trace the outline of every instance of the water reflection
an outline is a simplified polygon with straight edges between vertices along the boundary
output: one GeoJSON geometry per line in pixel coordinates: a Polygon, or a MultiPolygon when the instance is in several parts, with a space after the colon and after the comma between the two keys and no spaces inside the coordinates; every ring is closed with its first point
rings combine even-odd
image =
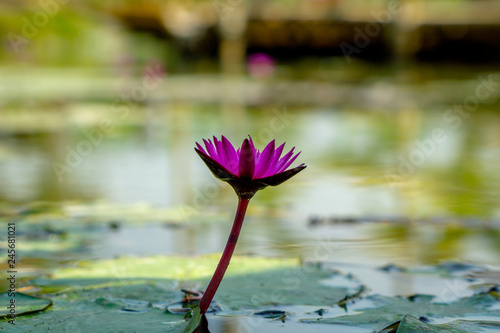
{"type": "MultiPolygon", "coordinates": [[[[497,169],[500,159],[499,114],[493,111],[494,105],[484,105],[468,117],[457,127],[450,126],[443,119],[447,106],[421,107],[416,100],[396,111],[381,109],[368,110],[352,106],[308,107],[274,105],[246,106],[232,103],[216,104],[163,99],[151,99],[132,110],[124,120],[112,117],[113,129],[100,133],[103,117],[110,117],[107,102],[74,102],[69,105],[53,104],[45,114],[46,120],[38,123],[38,110],[0,113],[0,183],[0,201],[21,204],[34,201],[75,202],[103,202],[126,205],[140,202],[156,207],[188,207],[195,215],[186,215],[187,220],[214,211],[220,213],[218,220],[230,220],[235,199],[231,189],[214,180],[193,152],[193,143],[214,134],[224,134],[237,143],[250,133],[260,147],[273,137],[303,151],[300,159],[309,164],[306,172],[286,186],[261,191],[255,198],[247,225],[249,230],[241,244],[241,250],[270,255],[307,255],[312,252],[321,236],[333,237],[332,243],[343,244],[345,258],[367,255],[365,247],[376,248],[381,264],[391,261],[428,262],[461,254],[462,258],[496,260],[500,250],[494,240],[497,232],[485,232],[462,225],[438,227],[427,233],[427,226],[378,225],[374,227],[336,225],[324,230],[307,227],[309,217],[318,216],[323,218],[380,216],[414,218],[439,217],[449,222],[456,218],[498,220],[500,216],[500,179],[497,169]],[[435,129],[440,129],[447,140],[429,145],[435,129]],[[436,252],[412,253],[420,246],[428,246],[436,252]],[[478,252],[475,243],[490,244],[478,252]],[[391,246],[398,246],[398,255],[391,251],[391,246]],[[54,169],[54,161],[62,168],[54,169]],[[26,117],[33,112],[35,118],[26,117]]],[[[186,254],[217,252],[224,241],[227,224],[207,225],[168,232],[174,249],[181,249],[186,254]],[[210,245],[203,239],[210,235],[210,245]]],[[[169,249],[143,248],[143,252],[170,253],[169,249]]],[[[113,253],[127,250],[110,238],[109,243],[117,245],[113,253]]],[[[223,80],[221,87],[231,88],[232,81],[223,80]]],[[[491,222],[494,231],[499,222],[491,222]]]]}
{"type": "MultiPolygon", "coordinates": [[[[496,167],[500,159],[500,144],[496,129],[500,120],[498,115],[488,113],[480,114],[459,129],[450,133],[448,142],[426,157],[425,162],[406,174],[396,173],[402,161],[406,161],[415,140],[425,141],[427,129],[440,127],[438,116],[419,111],[424,124],[413,130],[414,134],[397,135],[394,129],[401,128],[399,120],[385,115],[363,115],[356,111],[294,110],[289,112],[297,119],[275,136],[281,141],[287,141],[303,150],[303,157],[310,166],[307,173],[293,185],[295,194],[288,195],[289,189],[273,189],[262,194],[258,199],[271,205],[287,191],[287,200],[305,214],[349,214],[362,215],[368,212],[417,216],[436,215],[480,216],[491,217],[498,216],[498,190],[500,183],[496,167]]],[[[203,187],[208,178],[193,158],[192,143],[217,131],[228,129],[228,136],[236,138],[248,133],[259,133],[268,119],[263,112],[245,111],[243,126],[237,120],[243,115],[225,112],[208,114],[200,108],[184,106],[176,109],[170,106],[166,112],[155,111],[155,118],[134,130],[108,136],[86,156],[76,157],[74,165],[62,170],[62,182],[57,177],[52,162],[57,161],[68,167],[67,161],[73,158],[69,152],[78,152],[79,143],[87,140],[81,130],[22,136],[10,136],[2,140],[0,175],[5,185],[0,190],[0,196],[7,201],[98,199],[127,203],[141,201],[167,206],[193,203],[195,190],[203,187]],[[231,121],[240,125],[233,128],[231,121]]],[[[264,142],[267,134],[259,138],[264,142]]]]}

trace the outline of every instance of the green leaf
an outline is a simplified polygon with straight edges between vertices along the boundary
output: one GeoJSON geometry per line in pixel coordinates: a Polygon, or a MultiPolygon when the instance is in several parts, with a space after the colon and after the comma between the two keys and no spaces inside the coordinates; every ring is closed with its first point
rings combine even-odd
{"type": "MultiPolygon", "coordinates": [[[[186,321],[182,315],[169,312],[166,308],[181,308],[182,293],[180,289],[204,290],[219,260],[219,255],[193,258],[155,256],[139,258],[122,258],[81,262],[77,266],[57,269],[50,278],[38,278],[31,282],[40,293],[49,293],[54,305],[43,313],[17,318],[15,328],[5,322],[0,324],[0,330],[8,328],[13,332],[25,332],[36,328],[37,332],[49,330],[79,332],[143,332],[146,327],[148,332],[170,332],[181,333],[196,328],[203,318],[195,311],[190,321],[186,321]]],[[[341,300],[351,293],[351,289],[359,286],[347,277],[315,265],[301,266],[298,260],[261,258],[235,256],[214,299],[221,308],[224,315],[249,314],[260,308],[287,305],[310,305],[327,307],[341,300]],[[349,287],[343,286],[344,281],[349,287]]]]}
{"type": "Polygon", "coordinates": [[[202,315],[201,317],[200,309],[201,308],[197,307],[193,310],[192,315],[192,316],[187,326],[184,330],[183,333],[192,333],[195,331],[199,324],[201,320],[202,315]]]}
{"type": "Polygon", "coordinates": [[[9,292],[5,292],[0,295],[0,304],[3,304],[0,308],[0,317],[9,316],[11,313],[11,309],[15,309],[15,317],[27,314],[34,313],[45,310],[52,305],[52,301],[48,299],[44,298],[36,297],[28,295],[18,292],[13,293],[9,292]]]}
{"type": "Polygon", "coordinates": [[[455,302],[449,304],[433,302],[433,296],[427,295],[417,295],[410,297],[388,297],[377,295],[370,296],[365,299],[369,304],[367,308],[355,309],[362,313],[351,315],[327,318],[307,319],[300,320],[303,322],[328,324],[362,326],[377,330],[381,330],[394,323],[399,321],[407,315],[417,317],[437,318],[466,316],[469,315],[481,315],[500,316],[500,310],[490,310],[491,306],[495,306],[498,302],[492,295],[484,294],[480,294],[469,297],[462,298],[455,302]]]}
{"type": "Polygon", "coordinates": [[[484,321],[457,320],[444,324],[428,324],[421,321],[417,318],[407,314],[401,321],[397,330],[398,333],[426,333],[424,332],[433,333],[458,333],[481,332],[485,332],[484,329],[492,329],[496,331],[500,329],[500,322],[484,321]]]}

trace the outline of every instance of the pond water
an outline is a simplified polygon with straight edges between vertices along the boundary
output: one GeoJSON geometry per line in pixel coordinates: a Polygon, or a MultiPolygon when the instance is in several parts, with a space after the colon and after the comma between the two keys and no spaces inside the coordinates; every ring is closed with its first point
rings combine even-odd
{"type": "MultiPolygon", "coordinates": [[[[428,263],[443,259],[473,260],[485,263],[499,263],[500,248],[496,242],[500,217],[500,172],[500,115],[498,111],[496,72],[482,69],[444,69],[437,78],[433,67],[408,69],[403,84],[401,71],[394,72],[373,68],[373,73],[360,81],[360,70],[308,71],[309,80],[299,81],[306,88],[317,83],[319,73],[339,78],[339,88],[352,94],[344,103],[317,101],[321,106],[261,102],[261,106],[240,106],[228,102],[210,103],[180,101],[172,86],[197,89],[197,80],[166,76],[164,84],[151,93],[146,103],[136,103],[126,113],[118,113],[112,106],[123,91],[134,91],[134,80],[75,72],[83,78],[70,80],[68,71],[43,71],[31,78],[8,69],[3,70],[4,109],[0,115],[0,199],[9,203],[56,202],[75,205],[85,203],[113,207],[139,205],[185,211],[171,216],[180,223],[189,221],[180,228],[165,228],[154,221],[120,229],[107,236],[95,251],[101,255],[163,253],[193,254],[218,252],[223,244],[235,205],[235,196],[228,186],[215,180],[193,151],[194,142],[222,133],[237,145],[249,133],[261,148],[272,138],[303,151],[297,163],[306,163],[309,168],[286,184],[260,192],[253,200],[238,251],[281,256],[311,256],[319,246],[336,248],[336,260],[409,264],[428,263]],[[481,81],[477,77],[490,78],[492,94],[481,100],[481,81]],[[13,95],[17,84],[32,100],[28,102],[20,96],[13,95]],[[392,104],[387,101],[399,89],[407,93],[396,95],[392,104]],[[201,223],[209,214],[215,223],[201,223]],[[58,94],[61,90],[70,97],[66,100],[58,94]],[[461,112],[449,111],[460,106],[461,112]]],[[[260,84],[264,87],[293,83],[243,81],[234,85],[260,84]]],[[[228,86],[216,76],[204,80],[221,89],[228,86]]],[[[206,101],[216,93],[207,91],[206,101]]],[[[335,94],[335,87],[324,88],[335,94]]]]}
{"type": "MultiPolygon", "coordinates": [[[[215,76],[198,80],[184,77],[170,77],[144,100],[124,112],[110,107],[138,80],[85,75],[82,80],[65,81],[71,76],[67,72],[50,71],[42,73],[50,84],[40,85],[5,68],[0,91],[5,102],[0,117],[0,202],[5,217],[19,210],[56,209],[68,223],[81,217],[101,220],[103,228],[83,242],[79,251],[87,258],[111,258],[125,255],[193,255],[219,253],[224,246],[236,206],[236,198],[229,186],[214,179],[193,149],[196,141],[223,134],[237,146],[249,133],[261,149],[271,138],[302,151],[297,163],[307,163],[307,169],[283,185],[259,192],[252,201],[237,249],[237,253],[273,257],[298,257],[306,261],[326,261],[362,276],[373,276],[371,289],[388,296],[424,292],[429,280],[400,283],[380,278],[363,270],[390,264],[412,267],[453,260],[500,266],[500,115],[498,111],[500,92],[497,72],[480,69],[443,70],[442,76],[433,77],[434,70],[409,69],[405,76],[375,69],[372,75],[360,80],[359,73],[324,72],[331,76],[323,79],[314,73],[299,83],[308,91],[324,90],[316,105],[308,102],[293,103],[272,94],[254,104],[221,100],[228,82],[215,76]],[[477,75],[492,76],[492,90],[486,99],[477,75]],[[191,100],[172,91],[177,85],[194,92],[191,100]],[[346,85],[318,86],[332,77],[338,77],[346,85]],[[322,97],[338,94],[334,87],[341,89],[343,98],[331,100],[322,97]],[[27,97],[11,95],[22,85],[27,97]]],[[[216,332],[231,332],[245,317],[215,318],[209,321],[216,332]]],[[[236,80],[233,84],[252,94],[276,83],[236,80]]],[[[319,332],[331,330],[331,325],[316,324],[313,329],[319,332]]],[[[61,240],[51,234],[47,240],[53,245],[61,240]]],[[[56,248],[55,257],[68,254],[56,248]]],[[[364,332],[368,330],[353,327],[351,332],[364,332]]],[[[268,330],[275,332],[277,326],[273,323],[268,330]]]]}

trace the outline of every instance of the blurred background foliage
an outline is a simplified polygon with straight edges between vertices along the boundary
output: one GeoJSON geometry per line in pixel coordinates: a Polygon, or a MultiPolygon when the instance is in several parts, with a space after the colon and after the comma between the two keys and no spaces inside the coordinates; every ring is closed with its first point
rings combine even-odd
{"type": "Polygon", "coordinates": [[[353,56],[369,60],[404,59],[408,57],[435,60],[497,61],[499,55],[498,28],[497,19],[500,9],[499,1],[441,0],[437,1],[413,0],[357,0],[353,1],[337,0],[278,1],[206,0],[177,1],[173,0],[83,1],[51,0],[38,1],[30,0],[4,0],[0,5],[0,31],[4,37],[4,46],[0,53],[1,61],[29,63],[40,65],[94,65],[107,66],[123,61],[124,52],[131,59],[139,61],[149,57],[158,57],[169,64],[172,70],[183,70],[186,60],[221,57],[224,50],[221,45],[225,39],[242,40],[243,49],[249,52],[263,50],[283,58],[298,59],[304,56],[341,56],[346,53],[340,44],[347,43],[359,49],[353,41],[360,30],[369,40],[362,52],[350,52],[353,56]],[[13,46],[11,33],[22,37],[24,31],[29,43],[20,42],[20,48],[13,46]]]}

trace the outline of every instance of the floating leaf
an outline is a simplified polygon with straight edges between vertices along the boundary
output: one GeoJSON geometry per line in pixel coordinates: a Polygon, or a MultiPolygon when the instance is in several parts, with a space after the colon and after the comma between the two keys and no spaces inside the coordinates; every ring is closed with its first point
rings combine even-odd
{"type": "Polygon", "coordinates": [[[11,314],[9,307],[14,306],[15,312],[16,317],[27,314],[34,313],[45,310],[52,305],[52,301],[48,299],[28,295],[18,292],[13,293],[9,292],[5,292],[0,295],[0,302],[3,306],[0,307],[0,316],[5,317],[11,314]]]}
{"type": "Polygon", "coordinates": [[[370,307],[355,310],[362,311],[362,313],[344,316],[326,318],[306,319],[300,320],[303,322],[329,324],[340,324],[347,325],[362,326],[377,330],[382,330],[392,324],[399,321],[408,314],[417,317],[426,317],[435,318],[454,317],[472,315],[483,315],[500,316],[500,310],[491,310],[490,308],[498,302],[494,297],[488,294],[481,294],[468,297],[462,298],[455,302],[449,304],[441,303],[433,303],[433,297],[429,295],[416,295],[409,297],[386,297],[378,295],[369,296],[365,300],[369,301],[370,307]]]}
{"type": "MultiPolygon", "coordinates": [[[[55,303],[50,310],[40,314],[18,318],[15,328],[11,328],[8,323],[0,323],[0,329],[9,327],[9,331],[24,332],[34,328],[40,331],[46,330],[80,332],[143,332],[146,327],[148,332],[172,332],[179,333],[196,328],[203,318],[197,319],[185,320],[182,314],[175,314],[165,310],[171,305],[181,302],[183,295],[182,289],[203,290],[218,262],[218,256],[208,256],[188,259],[179,257],[168,257],[156,256],[140,258],[119,258],[112,260],[91,261],[81,262],[77,266],[64,268],[55,271],[51,278],[39,278],[32,281],[42,292],[52,292],[51,297],[55,303]]],[[[301,304],[327,307],[345,298],[354,284],[349,277],[322,268],[317,265],[301,266],[298,260],[271,259],[251,257],[235,257],[215,298],[225,315],[254,313],[256,309],[263,311],[272,306],[294,305],[301,304]],[[334,287],[330,282],[333,276],[335,280],[334,287]]],[[[199,326],[198,332],[203,332],[199,326]]]]}
{"type": "MultiPolygon", "coordinates": [[[[298,260],[284,259],[275,259],[248,257],[235,257],[222,284],[215,297],[216,301],[226,310],[253,309],[265,306],[282,305],[311,305],[316,306],[331,305],[345,299],[353,282],[347,277],[313,265],[309,266],[300,266],[298,260]],[[323,283],[334,276],[340,281],[339,286],[333,287],[323,283]]],[[[207,284],[218,262],[218,256],[207,256],[189,260],[179,257],[166,257],[156,256],[144,258],[118,258],[113,260],[89,261],[80,263],[78,267],[64,268],[54,272],[54,279],[37,279],[36,283],[46,288],[53,284],[73,286],[79,288],[96,286],[103,287],[109,287],[118,286],[124,283],[130,284],[134,281],[139,284],[147,282],[180,284],[189,289],[203,289],[207,284]]],[[[360,289],[361,285],[354,283],[360,289]]]]}
{"type": "Polygon", "coordinates": [[[486,321],[480,321],[458,320],[443,324],[435,324],[425,323],[415,317],[407,314],[401,321],[398,326],[397,333],[416,333],[420,332],[437,333],[458,333],[481,332],[486,332],[490,329],[495,331],[500,330],[500,322],[486,321]]]}

